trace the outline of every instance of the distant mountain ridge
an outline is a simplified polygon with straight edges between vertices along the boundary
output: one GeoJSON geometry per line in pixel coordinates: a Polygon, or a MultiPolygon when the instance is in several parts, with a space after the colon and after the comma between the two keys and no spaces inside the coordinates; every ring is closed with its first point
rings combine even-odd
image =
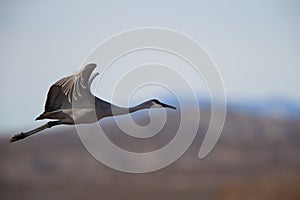
{"type": "MultiPolygon", "coordinates": [[[[255,115],[256,116],[269,117],[292,118],[300,118],[300,102],[293,100],[281,98],[270,98],[263,100],[227,100],[227,110],[235,112],[241,112],[245,114],[255,115]]],[[[210,108],[211,102],[209,98],[205,97],[199,97],[199,103],[200,107],[205,108],[210,108]]],[[[178,101],[173,98],[164,98],[169,100],[167,101],[173,105],[179,106],[178,101]]],[[[189,98],[185,98],[186,101],[189,101],[189,98]]]]}
{"type": "Polygon", "coordinates": [[[287,118],[300,118],[300,103],[295,101],[275,98],[276,99],[270,99],[259,101],[238,102],[230,101],[228,103],[228,109],[230,110],[252,114],[262,116],[280,117],[287,118]]]}

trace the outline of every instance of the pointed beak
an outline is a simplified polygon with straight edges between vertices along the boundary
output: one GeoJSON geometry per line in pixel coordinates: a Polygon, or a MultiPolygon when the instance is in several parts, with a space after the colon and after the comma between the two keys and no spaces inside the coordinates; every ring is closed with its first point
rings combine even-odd
{"type": "Polygon", "coordinates": [[[176,107],[172,106],[167,104],[161,103],[162,107],[168,108],[176,110],[176,107]]]}

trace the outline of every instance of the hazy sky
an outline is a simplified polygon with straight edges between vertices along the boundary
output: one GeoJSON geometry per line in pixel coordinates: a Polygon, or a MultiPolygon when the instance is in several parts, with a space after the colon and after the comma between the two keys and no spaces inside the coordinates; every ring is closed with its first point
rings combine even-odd
{"type": "Polygon", "coordinates": [[[110,36],[126,30],[141,27],[164,27],[176,30],[186,34],[198,41],[208,52],[217,65],[223,77],[228,99],[260,99],[278,97],[300,101],[299,85],[300,63],[300,11],[300,5],[299,1],[208,1],[151,1],[48,1],[7,1],[0,1],[0,31],[1,101],[0,108],[1,130],[21,130],[33,126],[32,120],[42,112],[46,94],[50,85],[58,79],[78,69],[90,51],[98,44],[110,36]]]}

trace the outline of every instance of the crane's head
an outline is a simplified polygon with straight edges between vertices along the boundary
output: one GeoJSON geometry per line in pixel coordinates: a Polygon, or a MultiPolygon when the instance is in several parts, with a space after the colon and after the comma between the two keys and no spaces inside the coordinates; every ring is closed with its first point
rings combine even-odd
{"type": "Polygon", "coordinates": [[[163,108],[163,107],[165,108],[176,109],[176,107],[166,104],[163,103],[156,99],[153,99],[149,101],[151,103],[150,107],[153,108],[163,108]]]}

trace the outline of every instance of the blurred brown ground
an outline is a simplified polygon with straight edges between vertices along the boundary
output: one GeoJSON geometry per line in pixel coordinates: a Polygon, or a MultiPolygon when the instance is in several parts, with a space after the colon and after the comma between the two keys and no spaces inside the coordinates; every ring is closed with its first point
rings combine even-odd
{"type": "MultiPolygon", "coordinates": [[[[130,200],[151,199],[218,199],[227,200],[254,199],[258,200],[275,199],[289,199],[293,200],[300,199],[300,120],[289,120],[265,118],[261,118],[228,112],[224,130],[220,139],[214,149],[206,158],[199,160],[197,156],[210,115],[206,113],[202,115],[199,132],[193,144],[181,158],[166,168],[155,172],[143,174],[129,174],[116,171],[105,166],[96,160],[90,155],[82,144],[74,128],[70,127],[65,128],[59,127],[42,132],[17,143],[9,144],[8,137],[0,139],[0,200],[11,200],[20,199],[24,200],[83,199],[126,199],[130,200]]],[[[125,137],[110,119],[102,123],[105,129],[111,132],[110,139],[121,146],[133,146],[140,151],[148,151],[163,146],[170,138],[176,127],[177,114],[169,114],[167,127],[157,140],[153,139],[142,143],[138,140],[131,140],[125,137]]]]}

